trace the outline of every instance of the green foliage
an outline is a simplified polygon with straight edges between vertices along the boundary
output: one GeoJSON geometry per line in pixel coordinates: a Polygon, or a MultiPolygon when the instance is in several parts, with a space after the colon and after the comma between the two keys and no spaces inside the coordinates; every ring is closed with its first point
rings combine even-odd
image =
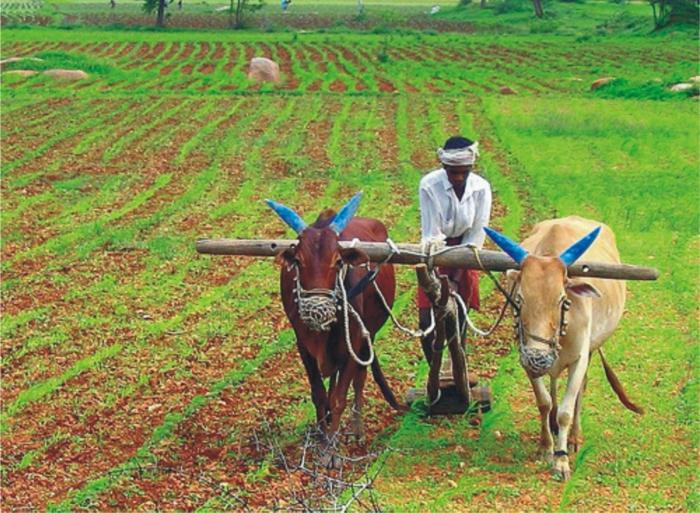
{"type": "Polygon", "coordinates": [[[3,70],[20,69],[40,71],[51,69],[77,69],[85,71],[89,74],[100,75],[106,76],[116,71],[113,67],[97,59],[85,55],[70,52],[54,51],[44,51],[34,54],[34,57],[41,59],[40,61],[25,59],[3,65],[3,70]]]}
{"type": "Polygon", "coordinates": [[[689,96],[695,96],[700,94],[700,89],[696,83],[693,89],[679,93],[669,91],[670,84],[659,81],[637,82],[632,82],[626,79],[618,78],[602,86],[594,91],[594,95],[604,98],[624,98],[654,100],[685,100],[689,96]]]}
{"type": "Polygon", "coordinates": [[[648,0],[653,12],[654,22],[657,29],[673,25],[677,25],[686,24],[695,26],[697,28],[700,18],[700,8],[695,0],[648,0]]]}
{"type": "Polygon", "coordinates": [[[495,14],[500,15],[511,13],[522,12],[528,12],[532,10],[532,4],[527,0],[500,0],[494,4],[492,8],[495,14]]]}

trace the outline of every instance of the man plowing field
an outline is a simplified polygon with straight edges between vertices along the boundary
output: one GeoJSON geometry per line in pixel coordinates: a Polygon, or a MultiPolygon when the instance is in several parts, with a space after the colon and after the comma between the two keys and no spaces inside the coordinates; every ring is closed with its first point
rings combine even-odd
{"type": "MultiPolygon", "coordinates": [[[[442,148],[438,149],[438,156],[442,166],[423,177],[420,183],[419,190],[422,241],[429,251],[434,250],[436,246],[444,244],[448,246],[472,245],[481,250],[485,237],[483,228],[489,225],[491,207],[491,188],[489,182],[473,172],[478,153],[478,143],[460,136],[456,136],[448,139],[442,148]]],[[[472,269],[440,267],[437,272],[448,277],[451,285],[459,295],[467,307],[479,309],[479,285],[477,272],[472,269]]],[[[423,290],[419,286],[417,294],[420,329],[431,332],[421,339],[424,354],[429,363],[432,359],[432,349],[435,337],[434,331],[428,329],[432,322],[432,306],[423,290]]]]}

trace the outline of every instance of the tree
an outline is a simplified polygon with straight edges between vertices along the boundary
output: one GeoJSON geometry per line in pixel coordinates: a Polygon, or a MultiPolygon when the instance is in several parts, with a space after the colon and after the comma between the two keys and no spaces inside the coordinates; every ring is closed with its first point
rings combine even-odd
{"type": "Polygon", "coordinates": [[[535,13],[535,14],[538,18],[542,18],[544,15],[544,11],[542,5],[542,1],[540,0],[532,0],[535,13]]]}
{"type": "Polygon", "coordinates": [[[653,12],[655,27],[657,29],[674,24],[680,23],[685,24],[698,24],[700,11],[695,0],[648,0],[653,12]]]}
{"type": "Polygon", "coordinates": [[[155,11],[157,11],[156,22],[156,27],[164,27],[165,23],[165,18],[166,0],[144,0],[143,9],[146,13],[151,14],[155,11]]]}
{"type": "Polygon", "coordinates": [[[240,29],[244,26],[245,13],[260,10],[264,5],[264,0],[230,0],[230,19],[229,23],[232,28],[240,29]]]}

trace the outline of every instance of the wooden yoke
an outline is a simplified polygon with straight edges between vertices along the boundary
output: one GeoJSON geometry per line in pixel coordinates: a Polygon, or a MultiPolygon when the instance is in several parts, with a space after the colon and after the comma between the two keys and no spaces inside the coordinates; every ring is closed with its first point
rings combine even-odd
{"type": "Polygon", "coordinates": [[[470,398],[466,367],[466,358],[459,328],[459,312],[457,302],[450,293],[449,280],[445,277],[438,278],[434,272],[428,271],[426,264],[418,264],[416,270],[419,286],[423,289],[432,305],[435,321],[435,337],[427,387],[428,405],[429,413],[434,414],[441,397],[440,376],[443,349],[446,341],[449,349],[452,365],[452,376],[459,400],[468,405],[470,398]]]}

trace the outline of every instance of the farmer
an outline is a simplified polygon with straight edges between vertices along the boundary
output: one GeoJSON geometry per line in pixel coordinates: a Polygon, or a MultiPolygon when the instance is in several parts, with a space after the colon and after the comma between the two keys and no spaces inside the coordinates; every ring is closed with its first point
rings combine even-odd
{"type": "MultiPolygon", "coordinates": [[[[478,143],[461,136],[455,136],[449,138],[437,152],[441,167],[425,175],[420,181],[419,190],[422,242],[432,248],[444,241],[447,246],[465,245],[469,244],[481,249],[485,236],[483,228],[489,224],[491,207],[491,185],[482,177],[472,172],[478,155],[478,143]]],[[[438,268],[438,273],[448,276],[451,285],[459,294],[468,308],[479,309],[478,273],[473,270],[449,268],[438,268]]],[[[431,325],[431,304],[423,291],[419,286],[417,296],[420,329],[425,330],[431,325]]],[[[434,332],[421,339],[423,351],[428,362],[432,359],[434,332]]]]}

